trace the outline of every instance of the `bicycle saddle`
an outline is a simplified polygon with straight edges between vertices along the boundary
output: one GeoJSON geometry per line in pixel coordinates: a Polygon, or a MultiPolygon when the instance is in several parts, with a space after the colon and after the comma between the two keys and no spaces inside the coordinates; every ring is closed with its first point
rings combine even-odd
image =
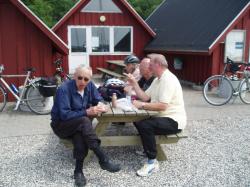
{"type": "Polygon", "coordinates": [[[27,71],[35,72],[35,68],[31,67],[24,70],[27,71]]]}

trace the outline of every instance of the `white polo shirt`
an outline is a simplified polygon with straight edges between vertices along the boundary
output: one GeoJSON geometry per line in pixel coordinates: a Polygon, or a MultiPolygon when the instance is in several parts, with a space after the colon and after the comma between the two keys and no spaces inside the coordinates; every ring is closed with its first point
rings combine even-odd
{"type": "Polygon", "coordinates": [[[165,111],[159,111],[159,117],[168,117],[178,122],[178,129],[183,129],[185,128],[187,119],[184,104],[182,88],[179,81],[175,75],[167,69],[166,69],[160,78],[161,79],[155,78],[150,87],[146,90],[146,94],[151,98],[151,103],[154,103],[159,102],[164,103],[168,105],[165,111]]]}

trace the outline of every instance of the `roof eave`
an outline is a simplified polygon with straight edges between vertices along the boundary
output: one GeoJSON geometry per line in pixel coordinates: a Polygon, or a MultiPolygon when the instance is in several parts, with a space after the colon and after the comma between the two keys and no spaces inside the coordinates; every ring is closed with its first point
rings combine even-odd
{"type": "Polygon", "coordinates": [[[87,0],[80,0],[64,15],[52,28],[52,29],[54,32],[58,30],[56,29],[59,29],[64,22],[73,14],[74,14],[77,9],[82,6],[82,4],[87,0]]]}
{"type": "Polygon", "coordinates": [[[211,51],[212,52],[215,47],[219,42],[220,44],[220,41],[227,32],[232,28],[233,28],[236,23],[236,21],[246,13],[247,13],[247,12],[250,7],[250,1],[239,13],[231,22],[222,32],[214,41],[209,47],[209,51],[211,51]]]}
{"type": "Polygon", "coordinates": [[[151,28],[143,19],[133,8],[126,0],[121,0],[121,1],[134,16],[137,20],[148,32],[153,38],[154,36],[155,38],[156,34],[151,28]]]}
{"type": "Polygon", "coordinates": [[[23,14],[27,16],[27,18],[39,28],[54,44],[60,52],[66,55],[69,53],[69,50],[67,45],[47,26],[27,7],[24,3],[19,0],[10,0],[11,3],[20,10],[23,14]]]}
{"type": "Polygon", "coordinates": [[[210,54],[209,50],[202,50],[186,49],[172,49],[168,48],[170,49],[158,48],[147,48],[143,50],[146,52],[151,52],[166,53],[182,54],[201,54],[208,55],[210,54]]]}

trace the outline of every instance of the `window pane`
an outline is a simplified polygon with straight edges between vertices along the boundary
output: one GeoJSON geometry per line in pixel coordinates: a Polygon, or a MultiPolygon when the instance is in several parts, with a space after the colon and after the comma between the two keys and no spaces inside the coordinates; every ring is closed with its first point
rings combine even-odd
{"type": "Polygon", "coordinates": [[[92,52],[109,52],[109,28],[95,27],[93,27],[92,30],[92,52]]]}
{"type": "Polygon", "coordinates": [[[117,52],[130,52],[131,50],[131,29],[129,28],[114,28],[114,51],[117,52]]]}
{"type": "Polygon", "coordinates": [[[92,0],[80,11],[85,12],[114,12],[121,13],[121,10],[114,4],[112,0],[92,0]]]}
{"type": "Polygon", "coordinates": [[[84,28],[71,28],[71,52],[86,52],[86,29],[84,28]]]}

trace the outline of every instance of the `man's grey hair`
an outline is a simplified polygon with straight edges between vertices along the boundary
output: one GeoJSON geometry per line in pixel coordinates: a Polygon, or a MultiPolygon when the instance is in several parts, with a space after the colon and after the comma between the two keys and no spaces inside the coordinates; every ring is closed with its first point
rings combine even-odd
{"type": "Polygon", "coordinates": [[[75,70],[74,75],[75,75],[80,71],[85,71],[83,72],[89,71],[92,77],[92,68],[88,66],[82,65],[80,65],[76,67],[75,70]]]}
{"type": "Polygon", "coordinates": [[[147,57],[150,58],[150,59],[152,62],[157,63],[164,67],[168,68],[168,63],[164,55],[160,54],[152,53],[153,54],[148,54],[147,57]]]}

